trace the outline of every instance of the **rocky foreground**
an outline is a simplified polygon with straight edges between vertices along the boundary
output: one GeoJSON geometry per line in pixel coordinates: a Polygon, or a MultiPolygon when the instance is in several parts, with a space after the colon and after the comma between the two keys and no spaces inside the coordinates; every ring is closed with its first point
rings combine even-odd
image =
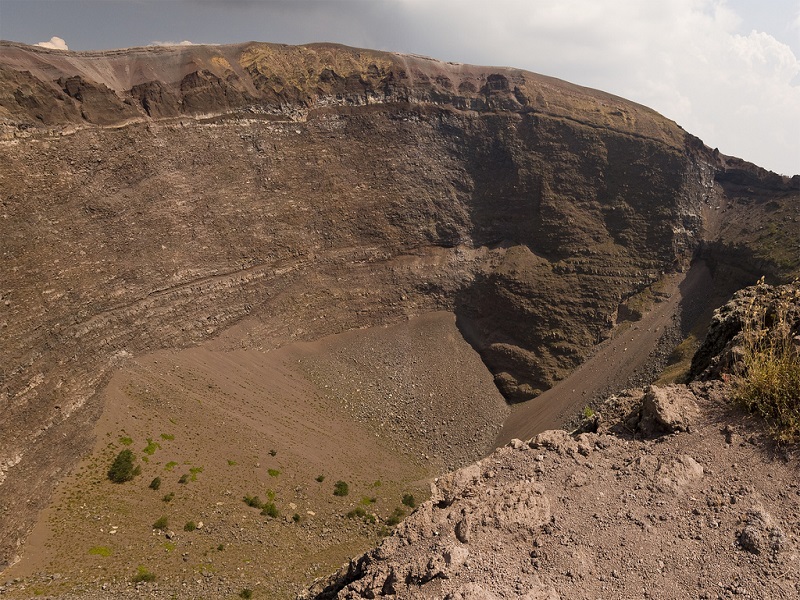
{"type": "Polygon", "coordinates": [[[791,453],[771,447],[748,420],[728,405],[725,384],[715,383],[650,389],[641,408],[637,430],[626,437],[603,432],[571,436],[565,431],[547,431],[526,442],[517,440],[476,464],[439,479],[433,487],[433,497],[402,524],[394,535],[373,551],[352,562],[332,580],[317,583],[308,598],[371,598],[390,595],[405,598],[487,599],[498,598],[554,599],[559,598],[797,598],[800,591],[798,579],[800,530],[796,516],[800,507],[797,461],[791,453]],[[669,433],[641,439],[657,423],[669,433]],[[671,415],[673,403],[679,403],[682,409],[671,415]]]}

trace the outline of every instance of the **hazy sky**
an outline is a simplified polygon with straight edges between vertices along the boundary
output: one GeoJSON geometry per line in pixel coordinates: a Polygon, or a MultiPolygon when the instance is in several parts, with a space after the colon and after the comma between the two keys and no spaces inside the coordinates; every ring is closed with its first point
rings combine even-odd
{"type": "Polygon", "coordinates": [[[0,0],[0,38],[33,44],[61,37],[72,50],[105,49],[149,44],[155,42],[232,43],[252,40],[289,43],[328,41],[362,47],[423,54],[450,61],[518,67],[608,91],[652,107],[724,153],[736,155],[783,174],[800,174],[800,0],[0,0]]]}

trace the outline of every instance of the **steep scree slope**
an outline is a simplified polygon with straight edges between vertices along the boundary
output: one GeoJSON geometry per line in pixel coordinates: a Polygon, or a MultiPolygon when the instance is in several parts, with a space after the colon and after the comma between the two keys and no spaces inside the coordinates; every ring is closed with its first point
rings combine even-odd
{"type": "MultiPolygon", "coordinates": [[[[56,481],[90,445],[88,430],[100,410],[97,393],[116,364],[135,353],[198,343],[249,315],[260,323],[259,343],[266,348],[443,308],[456,311],[461,329],[482,354],[509,400],[525,400],[570,372],[611,329],[623,302],[668,271],[685,267],[704,234],[719,227],[713,209],[734,185],[760,209],[774,201],[791,212],[799,181],[777,177],[737,162],[738,173],[753,174],[745,183],[724,178],[726,161],[654,111],[610,95],[519,70],[477,67],[324,44],[294,47],[264,44],[68,53],[3,42],[0,60],[0,174],[2,221],[0,387],[0,565],[10,562],[56,481]]],[[[792,250],[778,273],[797,268],[792,250]]]]}

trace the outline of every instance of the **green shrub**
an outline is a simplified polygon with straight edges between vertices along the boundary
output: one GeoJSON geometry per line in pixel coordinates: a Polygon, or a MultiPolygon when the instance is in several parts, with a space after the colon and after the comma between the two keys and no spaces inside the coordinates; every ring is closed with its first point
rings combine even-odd
{"type": "Polygon", "coordinates": [[[105,557],[111,556],[112,552],[111,548],[104,546],[95,546],[90,548],[88,552],[91,555],[95,555],[105,557]]]}
{"type": "Polygon", "coordinates": [[[800,305],[800,289],[785,286],[781,291],[778,299],[769,306],[751,304],[746,315],[742,333],[742,360],[734,381],[734,400],[765,419],[771,427],[775,438],[786,441],[800,441],[800,349],[794,344],[794,338],[797,334],[800,305]]]}
{"type": "Polygon", "coordinates": [[[338,496],[347,496],[349,493],[349,487],[347,483],[341,480],[334,483],[334,488],[333,495],[338,496]]]}
{"type": "Polygon", "coordinates": [[[269,502],[262,505],[262,510],[261,514],[264,516],[268,516],[272,518],[276,518],[279,516],[279,512],[276,506],[273,502],[269,502]]]}
{"type": "Polygon", "coordinates": [[[241,598],[245,600],[248,600],[252,598],[253,594],[252,590],[249,589],[249,588],[245,588],[240,591],[239,596],[241,598]]]}
{"type": "Polygon", "coordinates": [[[393,527],[399,524],[405,515],[405,512],[401,507],[396,508],[391,516],[387,518],[386,523],[388,526],[393,527]]]}
{"type": "Polygon", "coordinates": [[[403,495],[402,500],[402,504],[408,507],[413,509],[416,507],[416,503],[415,499],[413,495],[408,493],[403,495]]]}
{"type": "Polygon", "coordinates": [[[346,515],[348,518],[352,519],[357,517],[362,518],[366,516],[366,510],[361,506],[357,506],[356,508],[348,512],[346,515]]]}
{"type": "Polygon", "coordinates": [[[143,566],[141,565],[137,568],[137,572],[132,579],[133,583],[146,582],[150,582],[155,581],[156,575],[143,566]]]}
{"type": "Polygon", "coordinates": [[[292,516],[292,518],[293,522],[298,523],[301,521],[301,517],[299,513],[294,513],[292,516]]]}
{"type": "Polygon", "coordinates": [[[168,527],[168,517],[165,515],[163,515],[153,523],[152,528],[158,530],[165,531],[168,527]]]}
{"type": "Polygon", "coordinates": [[[360,503],[361,505],[368,506],[377,502],[377,497],[373,497],[365,496],[361,498],[360,503]]]}
{"type": "Polygon", "coordinates": [[[178,481],[179,484],[185,484],[189,482],[190,476],[188,473],[186,473],[182,475],[178,481]]]}
{"type": "Polygon", "coordinates": [[[148,455],[153,455],[157,449],[160,449],[160,445],[152,440],[151,438],[147,438],[147,446],[143,450],[144,453],[148,455]]]}
{"type": "Polygon", "coordinates": [[[167,471],[172,471],[174,467],[178,465],[179,464],[175,461],[169,461],[163,468],[167,471]]]}
{"type": "Polygon", "coordinates": [[[271,449],[269,452],[270,456],[275,457],[277,455],[277,451],[275,449],[271,449]]]}
{"type": "Polygon", "coordinates": [[[224,544],[220,543],[217,547],[218,552],[219,551],[223,551],[225,547],[224,544]]]}
{"type": "Polygon", "coordinates": [[[169,493],[165,495],[162,499],[163,502],[168,503],[173,499],[175,495],[174,492],[169,492],[169,493]]]}
{"type": "Polygon", "coordinates": [[[123,483],[132,480],[140,471],[140,467],[134,467],[134,457],[133,452],[129,449],[124,449],[118,454],[112,464],[107,474],[109,479],[115,483],[123,483]]]}
{"type": "Polygon", "coordinates": [[[267,471],[270,477],[278,477],[281,473],[281,471],[277,469],[273,469],[271,468],[267,471]]]}
{"type": "Polygon", "coordinates": [[[159,477],[155,477],[151,482],[149,486],[149,488],[153,490],[157,490],[160,488],[161,482],[161,478],[159,477]]]}
{"type": "Polygon", "coordinates": [[[253,496],[245,495],[243,498],[243,502],[249,506],[255,508],[262,508],[262,502],[258,496],[253,496]]]}
{"type": "Polygon", "coordinates": [[[197,526],[195,522],[193,521],[188,521],[184,526],[184,531],[191,532],[196,530],[197,526]]]}
{"type": "Polygon", "coordinates": [[[194,467],[190,468],[190,475],[191,473],[190,480],[192,481],[196,481],[197,479],[197,474],[202,473],[203,471],[203,467],[194,467]]]}
{"type": "Polygon", "coordinates": [[[174,440],[175,436],[172,434],[161,433],[160,436],[162,439],[167,440],[169,441],[174,440]]]}
{"type": "Polygon", "coordinates": [[[319,483],[321,483],[325,480],[325,476],[321,474],[314,479],[319,483]]]}
{"type": "Polygon", "coordinates": [[[119,442],[124,445],[128,446],[133,444],[133,439],[130,437],[124,436],[119,438],[119,442]]]}

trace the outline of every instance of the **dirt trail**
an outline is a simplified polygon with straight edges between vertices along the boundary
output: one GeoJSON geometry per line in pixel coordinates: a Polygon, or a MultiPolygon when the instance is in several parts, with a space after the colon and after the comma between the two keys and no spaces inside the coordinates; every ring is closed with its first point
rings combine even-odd
{"type": "Polygon", "coordinates": [[[660,339],[674,323],[684,305],[691,299],[710,296],[712,284],[711,275],[705,263],[699,260],[688,272],[671,275],[665,292],[669,298],[657,304],[638,322],[622,326],[612,337],[601,344],[594,355],[579,367],[568,377],[533,400],[517,406],[506,420],[496,440],[496,446],[501,447],[514,438],[527,439],[545,430],[559,428],[594,398],[619,388],[620,384],[626,382],[638,371],[645,368],[660,339]]]}

